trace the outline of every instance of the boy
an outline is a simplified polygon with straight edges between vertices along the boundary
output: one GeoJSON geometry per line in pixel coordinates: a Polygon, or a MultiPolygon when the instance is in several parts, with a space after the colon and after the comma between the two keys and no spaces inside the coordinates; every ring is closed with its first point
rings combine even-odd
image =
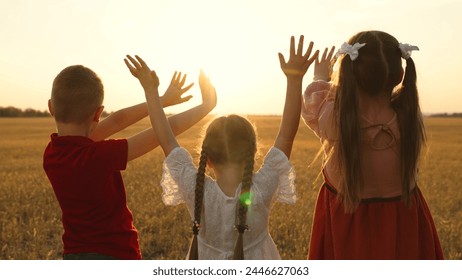
{"type": "MultiPolygon", "coordinates": [[[[80,65],[74,65],[66,68],[58,74],[53,83],[51,98],[48,103],[50,112],[56,121],[57,133],[51,134],[51,140],[44,152],[43,167],[50,181],[61,208],[64,231],[62,238],[64,246],[63,259],[141,259],[137,231],[133,224],[132,214],[127,205],[124,185],[120,171],[125,170],[127,162],[144,154],[158,146],[157,137],[151,127],[127,139],[104,140],[108,137],[140,120],[148,115],[147,106],[143,103],[117,111],[100,122],[104,92],[102,83],[98,76],[90,69],[80,65]]],[[[214,108],[208,104],[204,103],[169,119],[175,133],[179,134],[192,126],[208,114],[214,108]]],[[[191,96],[181,97],[193,84],[183,87],[186,77],[175,72],[170,85],[162,99],[163,106],[175,105],[189,100],[191,96]]]]}

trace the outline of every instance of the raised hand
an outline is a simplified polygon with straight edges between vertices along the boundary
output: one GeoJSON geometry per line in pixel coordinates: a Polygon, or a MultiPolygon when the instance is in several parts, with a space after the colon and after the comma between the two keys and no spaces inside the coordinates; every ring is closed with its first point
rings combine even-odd
{"type": "Polygon", "coordinates": [[[185,73],[183,77],[181,72],[177,73],[176,70],[173,75],[169,86],[166,91],[162,97],[162,102],[164,107],[170,106],[182,103],[188,101],[193,97],[189,95],[185,97],[181,96],[190,89],[194,84],[194,82],[185,87],[183,87],[185,83],[187,75],[185,73]]]}
{"type": "Polygon", "coordinates": [[[127,57],[124,61],[133,76],[137,78],[140,82],[146,92],[153,90],[157,91],[159,84],[159,80],[155,72],[156,71],[151,71],[147,65],[139,56],[135,55],[136,60],[128,54],[127,57]]]}
{"type": "Polygon", "coordinates": [[[215,88],[203,71],[201,69],[199,77],[199,83],[202,96],[202,102],[207,108],[211,109],[215,107],[217,102],[217,97],[215,88]]]}
{"type": "Polygon", "coordinates": [[[287,77],[303,77],[312,63],[317,57],[320,51],[316,51],[310,58],[313,46],[313,42],[310,42],[309,46],[304,55],[303,52],[303,46],[304,36],[302,35],[299,40],[297,51],[295,53],[295,40],[293,36],[291,37],[290,50],[290,56],[288,61],[286,62],[283,54],[279,53],[279,57],[281,69],[287,77]]]}
{"type": "Polygon", "coordinates": [[[314,76],[313,80],[317,80],[330,81],[330,77],[332,72],[332,68],[335,61],[334,50],[335,50],[335,46],[333,46],[329,52],[328,54],[328,47],[327,49],[326,47],[320,60],[317,58],[315,62],[314,71],[314,76]]]}

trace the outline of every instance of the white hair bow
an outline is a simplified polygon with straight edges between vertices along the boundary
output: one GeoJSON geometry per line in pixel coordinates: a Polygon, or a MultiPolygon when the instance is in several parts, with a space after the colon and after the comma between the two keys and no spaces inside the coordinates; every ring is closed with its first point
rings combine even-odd
{"type": "Polygon", "coordinates": [[[418,50],[420,49],[416,46],[411,45],[409,44],[405,44],[399,43],[399,50],[400,48],[402,58],[406,60],[411,57],[411,54],[413,50],[418,50]]]}
{"type": "Polygon", "coordinates": [[[358,50],[367,44],[365,43],[356,43],[353,45],[351,45],[345,42],[342,45],[338,51],[336,55],[337,57],[340,55],[344,54],[348,54],[349,55],[351,60],[353,61],[356,60],[359,54],[358,50]]]}

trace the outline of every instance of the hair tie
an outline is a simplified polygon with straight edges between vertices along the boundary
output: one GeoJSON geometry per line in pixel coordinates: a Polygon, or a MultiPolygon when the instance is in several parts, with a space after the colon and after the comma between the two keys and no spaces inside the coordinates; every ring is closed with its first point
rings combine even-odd
{"type": "Polygon", "coordinates": [[[401,52],[401,57],[406,60],[410,58],[413,50],[418,50],[420,49],[416,46],[414,46],[409,44],[405,44],[399,43],[399,48],[401,52]]]}
{"type": "Polygon", "coordinates": [[[241,225],[237,224],[234,226],[235,230],[236,230],[240,233],[244,233],[244,232],[249,230],[249,229],[248,225],[241,225]]]}
{"type": "Polygon", "coordinates": [[[351,60],[353,61],[356,60],[359,54],[358,50],[367,44],[365,43],[356,43],[353,45],[347,44],[349,43],[344,42],[340,48],[337,52],[336,57],[341,56],[339,55],[345,54],[349,55],[351,60]]]}
{"type": "Polygon", "coordinates": [[[192,230],[195,235],[197,235],[199,233],[200,227],[201,227],[200,222],[199,222],[196,220],[194,220],[193,223],[192,230]]]}

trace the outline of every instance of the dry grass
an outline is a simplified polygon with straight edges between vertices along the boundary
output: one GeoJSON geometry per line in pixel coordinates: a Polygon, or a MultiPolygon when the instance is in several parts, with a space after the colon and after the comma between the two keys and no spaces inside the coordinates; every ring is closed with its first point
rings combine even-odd
{"type": "MultiPolygon", "coordinates": [[[[0,166],[0,259],[60,259],[62,250],[60,210],[50,185],[42,168],[42,159],[43,151],[49,140],[49,134],[55,129],[51,118],[42,119],[0,119],[0,155],[2,159],[0,166]]],[[[462,119],[426,119],[429,142],[429,150],[421,168],[420,186],[426,198],[433,215],[446,258],[451,259],[462,259],[462,193],[459,189],[462,174],[459,170],[462,166],[462,119]]],[[[183,259],[187,250],[190,234],[190,222],[185,206],[170,207],[164,206],[161,200],[161,191],[159,185],[163,155],[160,149],[156,150],[130,163],[127,169],[123,174],[127,190],[128,204],[135,218],[135,224],[139,231],[142,254],[145,259],[183,259]]],[[[296,140],[291,160],[297,172],[297,182],[298,202],[294,205],[276,204],[272,211],[270,225],[270,231],[279,249],[283,259],[305,259],[307,254],[312,215],[320,181],[314,182],[318,175],[317,163],[314,168],[308,168],[308,164],[312,161],[319,147],[319,142],[305,126],[301,125],[296,140]]],[[[256,124],[259,135],[260,151],[259,165],[265,153],[272,144],[279,125],[279,117],[249,117],[256,124]]],[[[179,139],[180,143],[197,156],[195,149],[203,122],[182,135],[179,139]]],[[[116,136],[125,137],[149,125],[145,120],[116,136]]]]}

